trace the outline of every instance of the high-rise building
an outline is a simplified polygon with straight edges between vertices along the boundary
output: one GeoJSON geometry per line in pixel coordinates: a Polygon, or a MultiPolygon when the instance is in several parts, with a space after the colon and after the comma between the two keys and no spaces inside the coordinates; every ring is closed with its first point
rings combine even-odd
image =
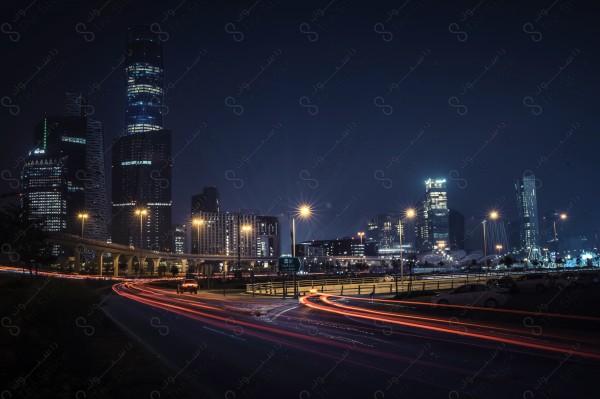
{"type": "Polygon", "coordinates": [[[109,221],[106,191],[103,136],[103,131],[101,123],[90,118],[87,114],[88,105],[86,99],[79,93],[66,93],[65,115],[57,116],[46,116],[36,127],[34,133],[34,145],[37,151],[55,159],[61,159],[66,172],[66,226],[64,231],[73,234],[80,234],[80,222],[76,216],[83,211],[89,215],[86,225],[86,237],[106,241],[108,237],[107,225],[109,221]]]}
{"type": "Polygon", "coordinates": [[[65,158],[57,155],[48,154],[45,149],[37,148],[30,152],[25,160],[22,175],[23,188],[22,199],[24,205],[28,212],[28,220],[44,220],[44,230],[50,232],[65,232],[67,228],[67,171],[65,158]]]}
{"type": "Polygon", "coordinates": [[[201,219],[202,223],[195,226],[192,232],[192,253],[196,253],[212,255],[225,255],[236,256],[239,250],[240,256],[279,256],[280,250],[280,234],[278,217],[258,215],[251,213],[230,213],[198,212],[193,215],[193,219],[201,219]]]}
{"type": "Polygon", "coordinates": [[[165,251],[172,251],[172,235],[168,234],[171,228],[171,173],[172,169],[171,150],[171,131],[163,128],[163,66],[162,43],[159,36],[146,26],[136,26],[129,29],[126,65],[125,69],[127,85],[126,134],[114,140],[112,150],[112,188],[112,242],[165,251]]]}
{"type": "Polygon", "coordinates": [[[446,179],[428,179],[425,183],[425,196],[422,209],[418,214],[416,231],[417,235],[417,249],[421,251],[426,250],[430,250],[436,245],[441,245],[448,248],[449,242],[449,211],[447,203],[446,179]]]}
{"type": "Polygon", "coordinates": [[[217,213],[220,211],[219,202],[219,196],[218,191],[216,187],[204,187],[202,193],[192,196],[191,205],[191,213],[194,214],[198,212],[208,212],[217,213]]]}
{"type": "Polygon", "coordinates": [[[174,253],[181,254],[186,253],[186,249],[187,233],[186,225],[180,224],[175,224],[172,229],[173,233],[173,245],[172,243],[174,253]]]}
{"type": "Polygon", "coordinates": [[[520,241],[520,250],[530,259],[541,259],[541,254],[539,243],[539,229],[537,205],[536,184],[536,180],[534,175],[525,175],[515,181],[516,195],[519,213],[520,241]]]}
{"type": "Polygon", "coordinates": [[[463,214],[452,208],[449,208],[449,240],[448,244],[451,250],[460,249],[465,249],[465,219],[463,214]]]}

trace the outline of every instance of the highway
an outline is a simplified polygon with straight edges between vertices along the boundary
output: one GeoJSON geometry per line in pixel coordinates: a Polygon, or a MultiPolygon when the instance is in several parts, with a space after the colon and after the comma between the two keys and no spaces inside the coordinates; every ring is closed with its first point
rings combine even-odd
{"type": "Polygon", "coordinates": [[[597,389],[592,385],[600,371],[600,342],[593,332],[600,322],[597,318],[562,318],[556,315],[520,313],[448,307],[440,310],[430,305],[318,295],[302,297],[300,301],[210,293],[180,295],[153,285],[125,282],[114,285],[113,289],[118,295],[110,295],[103,309],[108,316],[141,343],[172,372],[171,377],[147,387],[140,387],[140,395],[155,398],[171,397],[248,398],[260,397],[299,398],[393,398],[400,397],[489,398],[596,397],[597,389]]]}

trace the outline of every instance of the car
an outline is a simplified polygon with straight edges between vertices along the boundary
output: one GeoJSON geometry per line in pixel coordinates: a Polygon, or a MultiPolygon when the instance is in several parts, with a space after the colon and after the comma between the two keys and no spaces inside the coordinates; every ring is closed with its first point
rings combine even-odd
{"type": "Polygon", "coordinates": [[[495,308],[504,305],[511,296],[507,290],[481,284],[464,284],[448,292],[438,294],[431,298],[431,302],[440,305],[449,305],[484,306],[490,308],[495,308]]]}
{"type": "Polygon", "coordinates": [[[382,279],[383,282],[391,282],[395,280],[395,278],[394,277],[389,275],[385,275],[382,279]]]}
{"type": "Polygon", "coordinates": [[[488,280],[486,283],[487,286],[491,286],[502,289],[507,290],[509,293],[514,294],[519,292],[519,289],[516,283],[512,278],[508,276],[503,276],[505,277],[496,278],[488,280]]]}
{"type": "Polygon", "coordinates": [[[522,275],[515,280],[517,287],[520,292],[527,291],[531,291],[544,292],[550,287],[551,283],[549,278],[546,274],[538,273],[532,273],[530,274],[522,275]]]}
{"type": "Polygon", "coordinates": [[[577,286],[582,287],[596,287],[600,285],[600,273],[594,272],[580,272],[577,279],[576,284],[577,286]]]}
{"type": "Polygon", "coordinates": [[[186,279],[177,285],[177,293],[181,294],[185,292],[187,292],[197,294],[199,286],[196,280],[192,279],[186,279]]]}

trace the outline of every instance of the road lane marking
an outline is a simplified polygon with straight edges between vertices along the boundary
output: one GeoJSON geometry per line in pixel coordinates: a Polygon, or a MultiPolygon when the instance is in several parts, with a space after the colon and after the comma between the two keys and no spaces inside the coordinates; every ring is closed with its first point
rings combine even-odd
{"type": "Polygon", "coordinates": [[[276,318],[289,311],[297,308],[301,306],[298,305],[293,307],[292,307],[282,311],[276,314],[271,320],[275,320],[276,318]]]}

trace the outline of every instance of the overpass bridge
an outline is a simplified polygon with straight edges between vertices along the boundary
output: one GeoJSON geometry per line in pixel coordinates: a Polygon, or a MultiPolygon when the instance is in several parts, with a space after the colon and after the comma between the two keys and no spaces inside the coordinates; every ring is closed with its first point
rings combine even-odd
{"type": "Polygon", "coordinates": [[[119,271],[119,265],[124,264],[128,273],[132,273],[134,259],[138,261],[140,265],[146,267],[150,261],[153,272],[157,270],[161,261],[172,264],[179,262],[182,266],[183,272],[187,272],[189,262],[216,261],[220,262],[245,261],[276,261],[277,257],[242,256],[232,255],[183,254],[146,249],[101,241],[64,233],[52,232],[47,234],[46,242],[72,249],[75,257],[75,270],[79,271],[81,267],[81,254],[85,252],[91,252],[95,254],[93,263],[99,270],[102,275],[104,254],[110,254],[113,260],[113,275],[117,278],[119,271]]]}

